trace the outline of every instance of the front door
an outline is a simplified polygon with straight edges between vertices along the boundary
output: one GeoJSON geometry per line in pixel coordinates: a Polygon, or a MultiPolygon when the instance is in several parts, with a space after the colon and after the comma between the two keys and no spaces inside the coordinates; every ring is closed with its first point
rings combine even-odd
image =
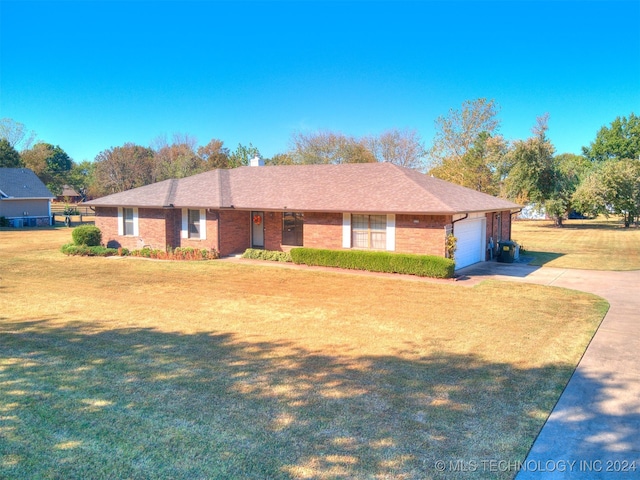
{"type": "Polygon", "coordinates": [[[264,248],[264,212],[253,211],[251,214],[252,236],[252,248],[264,248]]]}

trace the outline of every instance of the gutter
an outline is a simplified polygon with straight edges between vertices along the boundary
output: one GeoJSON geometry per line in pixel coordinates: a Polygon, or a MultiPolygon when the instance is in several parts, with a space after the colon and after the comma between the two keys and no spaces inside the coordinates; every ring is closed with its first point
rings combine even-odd
{"type": "MultiPolygon", "coordinates": [[[[509,239],[512,240],[512,230],[513,218],[511,217],[509,224],[509,239]]],[[[516,215],[522,211],[523,209],[523,207],[520,208],[520,209],[514,212],[511,212],[510,216],[511,215],[516,215]]]]}
{"type": "Polygon", "coordinates": [[[452,234],[454,234],[454,224],[462,220],[468,219],[469,213],[465,213],[465,216],[456,220],[452,220],[451,224],[452,228],[452,234]]]}

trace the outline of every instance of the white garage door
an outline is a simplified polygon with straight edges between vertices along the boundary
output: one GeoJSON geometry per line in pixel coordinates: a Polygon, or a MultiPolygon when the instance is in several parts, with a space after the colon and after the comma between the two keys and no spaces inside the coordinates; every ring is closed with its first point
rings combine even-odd
{"type": "Polygon", "coordinates": [[[485,219],[481,218],[462,220],[454,224],[454,235],[457,239],[457,248],[455,252],[455,256],[456,270],[483,260],[484,247],[483,244],[483,234],[485,226],[485,219]]]}

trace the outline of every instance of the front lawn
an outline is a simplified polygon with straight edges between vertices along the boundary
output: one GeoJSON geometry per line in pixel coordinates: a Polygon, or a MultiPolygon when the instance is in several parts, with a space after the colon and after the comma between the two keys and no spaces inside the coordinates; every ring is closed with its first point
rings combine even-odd
{"type": "Polygon", "coordinates": [[[640,269],[640,227],[624,228],[620,221],[601,218],[596,220],[569,220],[564,222],[564,227],[560,228],[555,227],[552,221],[517,221],[512,224],[512,238],[525,248],[524,256],[533,256],[532,265],[542,265],[551,267],[619,271],[640,269]]]}
{"type": "MultiPolygon", "coordinates": [[[[0,478],[40,478],[317,478],[468,478],[469,473],[450,471],[457,461],[523,460],[607,309],[607,303],[592,295],[542,286],[488,281],[472,289],[455,284],[225,263],[221,262],[166,262],[127,258],[65,257],[58,247],[70,241],[70,230],[0,231],[0,478]],[[439,460],[446,462],[444,473],[435,468],[439,460]]],[[[474,478],[512,478],[516,471],[479,471],[474,478]]]]}

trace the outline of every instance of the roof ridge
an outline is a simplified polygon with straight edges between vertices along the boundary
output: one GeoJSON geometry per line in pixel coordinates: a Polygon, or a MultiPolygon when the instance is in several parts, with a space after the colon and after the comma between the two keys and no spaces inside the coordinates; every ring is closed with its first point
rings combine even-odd
{"type": "Polygon", "coordinates": [[[178,184],[178,180],[176,179],[171,178],[170,180],[169,178],[169,186],[167,194],[164,201],[163,206],[169,206],[173,205],[173,202],[177,188],[178,184]]]}
{"type": "MultiPolygon", "coordinates": [[[[228,201],[229,205],[225,205],[224,198],[224,191],[223,187],[226,185],[227,187],[229,184],[229,176],[228,174],[229,170],[225,168],[217,168],[216,172],[218,176],[218,205],[222,208],[228,207],[232,206],[231,202],[232,200],[233,192],[229,191],[229,197],[228,201]]],[[[252,167],[255,168],[265,168],[263,167],[252,167]]]]}
{"type": "Polygon", "coordinates": [[[435,178],[436,177],[431,177],[427,174],[411,168],[406,167],[402,167],[393,163],[389,162],[390,166],[391,165],[423,192],[428,195],[432,198],[436,200],[439,204],[450,209],[453,207],[443,201],[440,197],[436,195],[432,192],[425,188],[425,186],[420,183],[416,174],[420,175],[420,179],[429,182],[431,178],[435,178]]]}

